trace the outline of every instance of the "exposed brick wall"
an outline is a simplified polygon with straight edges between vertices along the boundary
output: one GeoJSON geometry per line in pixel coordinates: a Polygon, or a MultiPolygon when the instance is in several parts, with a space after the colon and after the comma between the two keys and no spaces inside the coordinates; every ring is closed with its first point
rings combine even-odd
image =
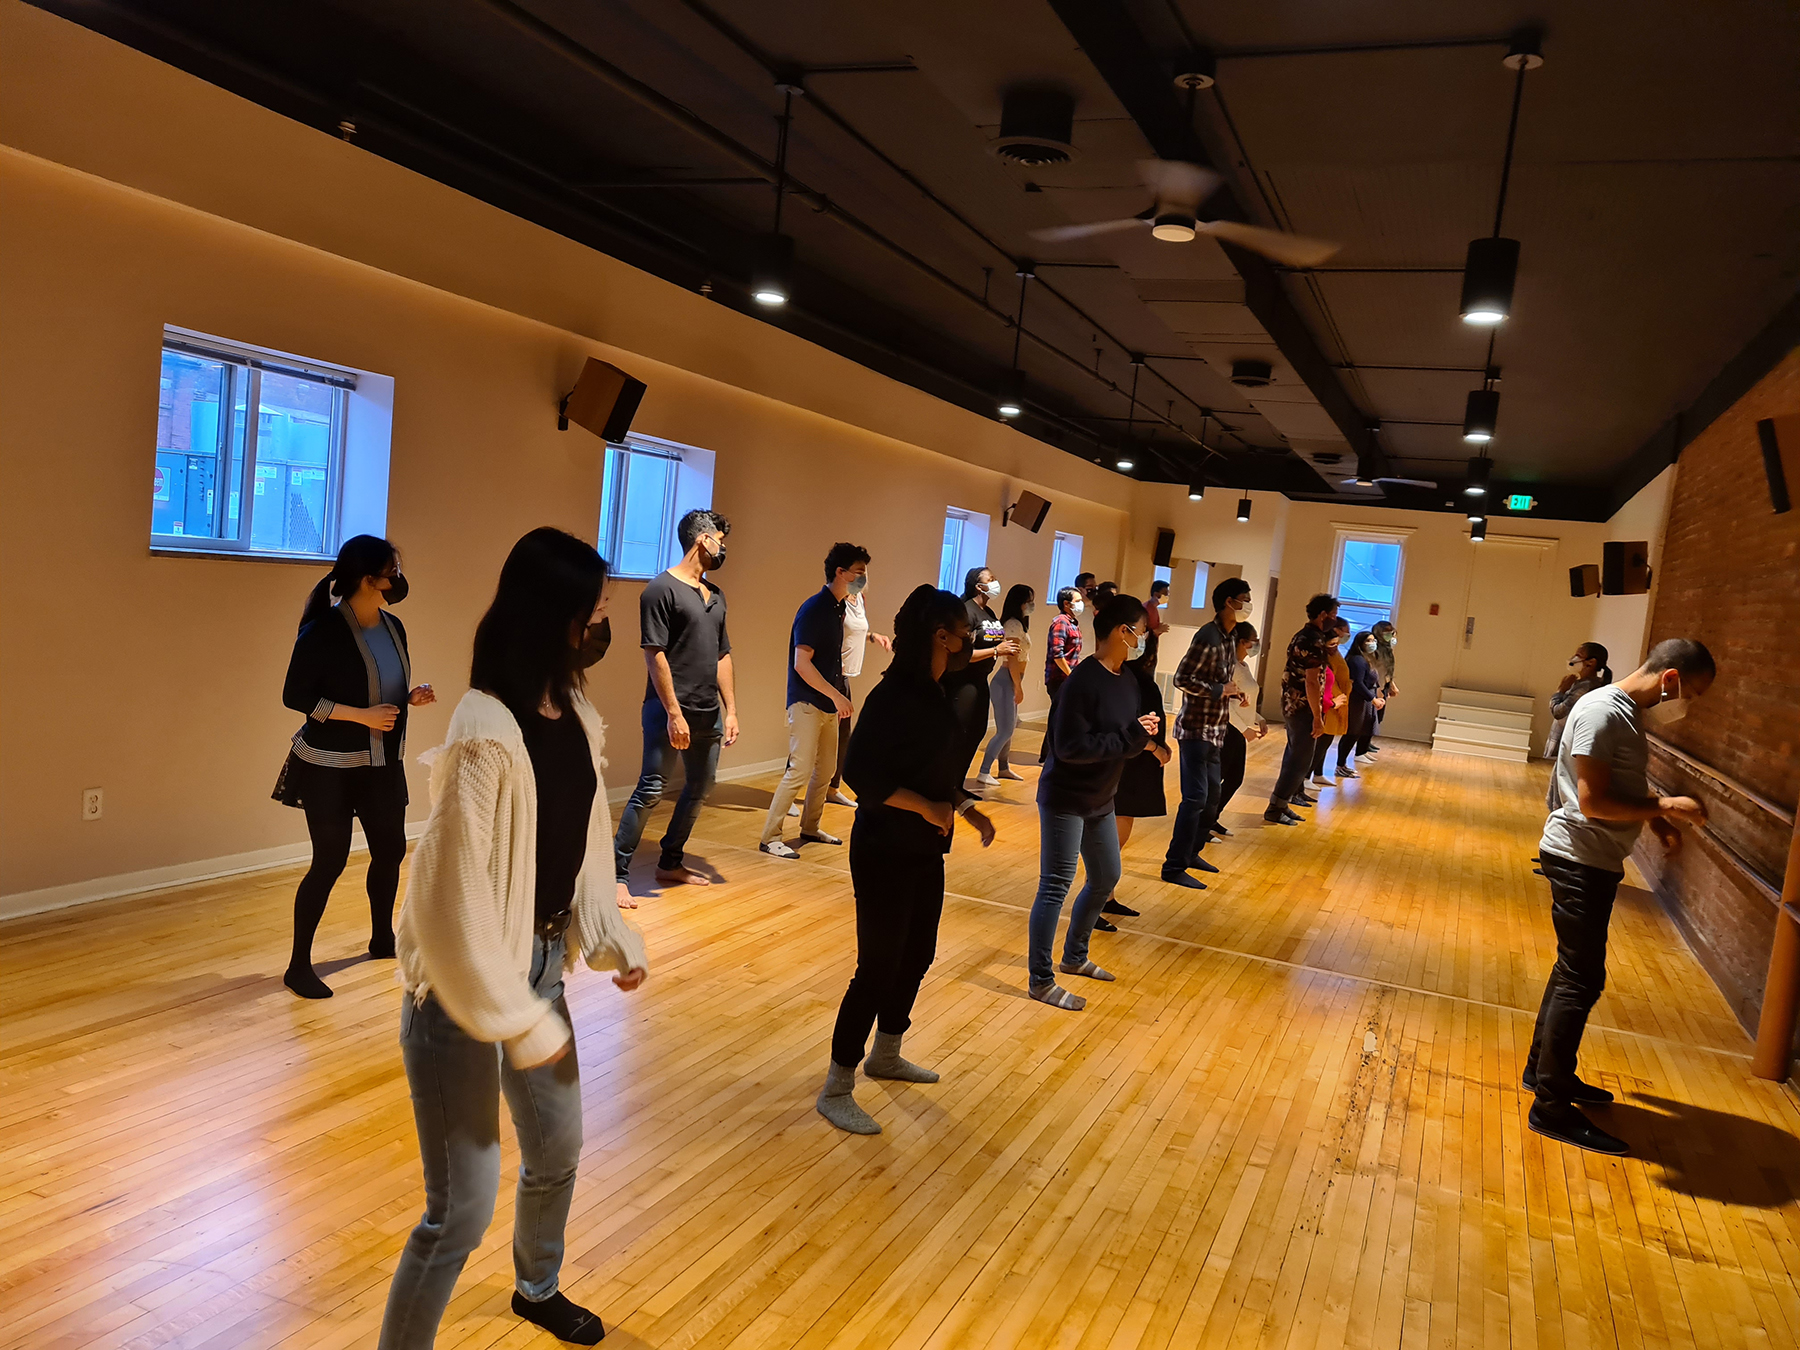
{"type": "MultiPolygon", "coordinates": [[[[1800,510],[1776,516],[1769,505],[1755,422],[1762,418],[1800,414],[1800,351],[1795,351],[1682,451],[1656,581],[1649,642],[1683,635],[1704,641],[1718,662],[1718,680],[1683,720],[1659,732],[1669,743],[1791,814],[1800,795],[1800,544],[1800,510]]],[[[1689,792],[1707,802],[1712,815],[1708,837],[1697,838],[1677,859],[1667,860],[1646,832],[1636,860],[1679,920],[1746,1027],[1755,1027],[1776,913],[1771,893],[1780,891],[1791,833],[1787,824],[1743,795],[1659,752],[1652,755],[1652,775],[1671,792],[1689,792]]],[[[1783,447],[1790,492],[1800,492],[1800,447],[1783,447]]]]}

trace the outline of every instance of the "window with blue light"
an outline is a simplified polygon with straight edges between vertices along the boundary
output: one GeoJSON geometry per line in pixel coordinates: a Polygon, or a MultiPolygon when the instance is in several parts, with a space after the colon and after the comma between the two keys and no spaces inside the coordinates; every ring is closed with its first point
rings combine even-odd
{"type": "Polygon", "coordinates": [[[1083,536],[1061,532],[1056,532],[1054,536],[1048,594],[1053,609],[1059,591],[1074,584],[1074,578],[1082,571],[1083,536]]]}
{"type": "Polygon", "coordinates": [[[680,520],[689,510],[711,508],[714,458],[712,452],[646,437],[629,436],[623,444],[608,444],[603,475],[598,547],[616,575],[628,579],[650,579],[679,560],[683,552],[676,532],[680,520]]]}
{"type": "Polygon", "coordinates": [[[1398,539],[1340,531],[1334,567],[1333,591],[1339,598],[1339,616],[1349,622],[1353,634],[1369,629],[1379,621],[1392,621],[1397,607],[1403,563],[1403,544],[1398,539]]]}

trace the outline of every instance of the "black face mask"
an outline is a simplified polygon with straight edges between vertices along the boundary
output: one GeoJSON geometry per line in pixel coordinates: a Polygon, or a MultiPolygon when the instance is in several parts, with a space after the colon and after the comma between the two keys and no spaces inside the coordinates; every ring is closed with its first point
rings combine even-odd
{"type": "Polygon", "coordinates": [[[704,570],[709,571],[717,570],[724,565],[726,558],[726,544],[721,540],[716,554],[703,548],[703,554],[706,560],[704,570]]]}
{"type": "Polygon", "coordinates": [[[591,668],[605,656],[610,646],[611,639],[610,616],[604,618],[597,624],[589,624],[585,630],[577,654],[577,666],[581,669],[591,668]]]}
{"type": "Polygon", "coordinates": [[[971,639],[963,636],[959,649],[953,652],[946,652],[946,672],[952,672],[962,670],[969,665],[970,659],[971,639]]]}
{"type": "Polygon", "coordinates": [[[392,577],[388,578],[390,585],[389,589],[381,593],[382,600],[390,606],[395,605],[403,601],[409,593],[409,584],[404,574],[396,572],[392,577]]]}

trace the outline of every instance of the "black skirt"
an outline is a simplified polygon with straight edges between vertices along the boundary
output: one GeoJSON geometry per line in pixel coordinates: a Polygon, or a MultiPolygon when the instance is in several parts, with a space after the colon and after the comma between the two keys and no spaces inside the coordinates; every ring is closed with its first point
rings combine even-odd
{"type": "Polygon", "coordinates": [[[403,807],[410,803],[407,781],[402,766],[396,763],[371,769],[367,766],[348,769],[336,769],[309,763],[290,751],[279,772],[270,798],[286,806],[305,810],[308,786],[318,781],[320,775],[363,774],[392,775],[399,779],[395,787],[403,807]]]}
{"type": "Polygon", "coordinates": [[[1126,762],[1118,785],[1114,809],[1116,815],[1137,818],[1161,816],[1167,814],[1164,786],[1164,767],[1150,750],[1146,750],[1126,762]]]}

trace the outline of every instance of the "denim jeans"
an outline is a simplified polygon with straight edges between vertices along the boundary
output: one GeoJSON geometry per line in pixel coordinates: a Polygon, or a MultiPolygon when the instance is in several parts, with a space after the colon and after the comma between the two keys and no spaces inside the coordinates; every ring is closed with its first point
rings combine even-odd
{"type": "MultiPolygon", "coordinates": [[[[523,1158],[517,1181],[513,1247],[516,1288],[529,1301],[542,1301],[557,1293],[565,1230],[582,1142],[582,1113],[577,1056],[573,1047],[555,1062],[522,1071],[505,1062],[500,1045],[474,1040],[451,1019],[433,995],[420,1004],[407,997],[402,1006],[401,1043],[423,1161],[427,1209],[405,1244],[390,1290],[378,1350],[428,1350],[464,1265],[480,1242],[493,1216],[500,1177],[499,1097],[505,1095],[523,1158]]],[[[534,990],[569,1018],[563,991],[564,938],[534,938],[531,979],[534,990]]]]}
{"type": "Polygon", "coordinates": [[[1123,872],[1114,813],[1092,818],[1056,812],[1040,804],[1040,882],[1029,917],[1029,979],[1034,988],[1055,982],[1052,958],[1057,923],[1075,875],[1078,857],[1086,866],[1086,881],[1074,905],[1064,945],[1064,962],[1077,964],[1087,959],[1089,939],[1104,902],[1111,895],[1123,872]]]}
{"type": "Polygon", "coordinates": [[[715,781],[723,727],[723,710],[684,712],[690,731],[689,747],[676,752],[669,739],[666,712],[658,700],[648,700],[642,710],[643,750],[641,776],[620,815],[614,842],[617,880],[625,881],[650,813],[661,799],[677,753],[681,757],[685,781],[661,844],[660,869],[673,870],[682,866],[685,847],[699,811],[715,781]]]}
{"type": "Polygon", "coordinates": [[[1295,793],[1303,787],[1312,764],[1314,716],[1309,706],[1286,718],[1287,741],[1275,789],[1269,804],[1271,809],[1286,805],[1295,793]]]}
{"type": "Polygon", "coordinates": [[[986,775],[996,763],[1007,764],[1010,743],[1018,725],[1019,709],[1014,690],[1012,673],[1002,661],[1002,668],[990,681],[990,700],[995,726],[995,730],[984,752],[981,764],[981,772],[986,775]]]}
{"type": "Polygon", "coordinates": [[[1577,1084],[1576,1059],[1588,1017],[1604,989],[1606,945],[1609,922],[1622,874],[1583,864],[1540,850],[1539,865],[1549,884],[1558,956],[1547,982],[1527,1060],[1536,1077],[1535,1095],[1539,1104],[1570,1104],[1577,1084]]]}
{"type": "Polygon", "coordinates": [[[1211,839],[1211,825],[1216,820],[1222,801],[1222,748],[1199,738],[1178,740],[1181,800],[1175,816],[1170,842],[1163,864],[1163,872],[1180,872],[1185,870],[1211,839]]]}

